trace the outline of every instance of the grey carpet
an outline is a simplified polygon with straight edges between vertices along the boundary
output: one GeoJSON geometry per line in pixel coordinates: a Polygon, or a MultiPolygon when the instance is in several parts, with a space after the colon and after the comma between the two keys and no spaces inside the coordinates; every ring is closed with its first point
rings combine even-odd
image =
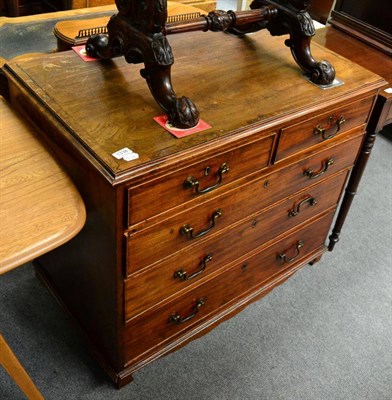
{"type": "Polygon", "coordinates": [[[20,55],[32,52],[40,53],[48,53],[55,52],[57,48],[57,40],[53,32],[55,26],[57,22],[67,20],[90,19],[113,15],[112,11],[96,13],[93,15],[85,15],[68,16],[60,18],[54,18],[46,20],[40,20],[32,22],[26,22],[17,24],[10,22],[0,26],[0,56],[8,60],[20,55]]]}
{"type": "MultiPolygon", "coordinates": [[[[222,324],[212,332],[181,349],[147,366],[134,375],[135,381],[118,392],[86,350],[70,320],[63,313],[44,287],[37,281],[29,264],[2,276],[0,280],[0,330],[36,383],[47,400],[71,399],[86,400],[129,399],[158,400],[322,400],[326,399],[337,400],[392,400],[392,134],[388,137],[379,135],[358,193],[335,251],[326,254],[317,265],[305,267],[285,283],[232,319],[222,324]]],[[[0,367],[0,399],[23,399],[23,394],[0,367]]]]}

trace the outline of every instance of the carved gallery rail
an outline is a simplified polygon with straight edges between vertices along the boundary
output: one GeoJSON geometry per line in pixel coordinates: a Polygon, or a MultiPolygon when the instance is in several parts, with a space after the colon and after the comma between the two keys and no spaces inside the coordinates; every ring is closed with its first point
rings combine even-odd
{"type": "Polygon", "coordinates": [[[91,56],[104,59],[123,56],[128,63],[144,63],[144,67],[140,72],[145,79],[155,100],[168,116],[168,122],[178,128],[190,128],[198,124],[199,112],[193,101],[186,97],[177,97],[171,83],[171,67],[174,62],[174,56],[166,35],[194,31],[224,31],[237,35],[258,31],[267,28],[272,35],[290,34],[290,38],[285,43],[290,49],[297,64],[301,67],[314,83],[325,85],[331,84],[335,76],[334,67],[327,61],[316,61],[311,54],[310,43],[315,31],[312,20],[307,11],[311,1],[301,0],[254,0],[250,6],[251,10],[241,12],[227,11],[213,11],[208,14],[195,19],[167,24],[167,0],[115,0],[119,13],[111,17],[107,26],[108,34],[102,33],[91,36],[86,45],[86,51],[91,56]]]}

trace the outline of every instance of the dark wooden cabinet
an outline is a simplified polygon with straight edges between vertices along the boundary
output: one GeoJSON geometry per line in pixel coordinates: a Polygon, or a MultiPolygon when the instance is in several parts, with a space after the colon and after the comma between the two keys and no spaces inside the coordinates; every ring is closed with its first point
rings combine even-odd
{"type": "Polygon", "coordinates": [[[309,13],[313,19],[320,22],[324,24],[326,23],[329,17],[331,10],[332,7],[334,3],[334,0],[319,0],[317,1],[312,1],[309,8],[309,13]]]}
{"type": "MultiPolygon", "coordinates": [[[[153,118],[161,112],[139,74],[138,66],[129,65],[123,59],[84,63],[73,51],[46,56],[29,56],[5,65],[4,72],[9,82],[10,101],[14,107],[26,115],[48,141],[79,189],[86,203],[87,219],[85,227],[75,239],[37,260],[38,272],[86,334],[97,358],[118,386],[129,383],[133,373],[146,364],[200,336],[264,295],[307,263],[316,261],[327,249],[332,222],[351,170],[360,175],[374,139],[365,130],[378,90],[385,83],[380,77],[316,45],[312,48],[315,57],[331,61],[343,85],[324,90],[305,79],[282,39],[261,32],[242,39],[224,34],[197,33],[173,37],[172,44],[176,57],[173,75],[178,91],[192,97],[211,128],[178,140],[154,122],[153,118]],[[139,155],[130,161],[116,159],[112,153],[127,147],[139,155]]],[[[348,207],[339,210],[330,250],[337,241],[348,207]]],[[[349,196],[356,191],[350,187],[349,196]]]]}
{"type": "Polygon", "coordinates": [[[376,0],[372,1],[362,0],[337,0],[331,15],[330,23],[334,26],[355,37],[385,52],[392,56],[392,9],[390,0],[376,0]]]}

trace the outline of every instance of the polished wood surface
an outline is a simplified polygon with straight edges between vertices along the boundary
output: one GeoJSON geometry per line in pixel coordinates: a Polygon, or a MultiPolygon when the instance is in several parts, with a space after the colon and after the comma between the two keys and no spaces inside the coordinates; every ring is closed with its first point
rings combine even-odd
{"type": "Polygon", "coordinates": [[[201,198],[200,194],[203,194],[203,199],[207,199],[216,193],[221,191],[225,186],[253,172],[262,170],[267,167],[272,156],[271,152],[274,139],[274,132],[268,132],[253,136],[254,140],[238,142],[237,149],[224,152],[218,155],[171,174],[163,181],[159,179],[149,180],[142,184],[130,187],[128,191],[128,207],[129,211],[128,220],[129,226],[142,222],[155,216],[157,209],[162,214],[187,202],[195,205],[200,203],[201,198]],[[150,207],[146,208],[143,201],[145,197],[150,198],[150,207]],[[198,187],[194,186],[188,182],[199,182],[198,187]],[[227,172],[220,174],[222,168],[227,172]]]}
{"type": "MultiPolygon", "coordinates": [[[[337,148],[330,148],[322,153],[287,166],[274,176],[263,176],[259,179],[255,179],[251,182],[221,194],[216,193],[211,199],[207,199],[191,208],[187,206],[183,211],[179,210],[175,213],[171,212],[171,217],[160,218],[160,222],[154,223],[155,219],[151,218],[151,226],[133,225],[127,236],[127,245],[129,257],[128,264],[132,272],[136,271],[161,260],[181,250],[191,252],[196,244],[186,234],[173,235],[173,231],[178,233],[183,225],[188,224],[197,232],[209,225],[212,215],[220,208],[222,215],[217,219],[214,227],[209,234],[209,238],[216,235],[238,221],[243,219],[250,215],[255,214],[279,200],[309,185],[309,178],[301,172],[310,166],[316,170],[323,168],[323,164],[326,158],[334,159],[334,165],[323,174],[323,178],[343,167],[349,167],[354,163],[353,153],[343,154],[342,150],[351,150],[356,147],[352,141],[348,145],[337,148]],[[270,185],[277,186],[271,194],[262,185],[267,178],[270,185]],[[148,240],[149,246],[144,246],[148,240]],[[131,262],[132,258],[137,261],[131,262]]],[[[270,225],[273,219],[271,216],[268,220],[270,225]]],[[[244,238],[241,243],[245,246],[246,242],[244,238]]],[[[252,238],[257,242],[260,238],[252,238]]]]}
{"type": "Polygon", "coordinates": [[[166,36],[170,34],[198,31],[226,32],[241,37],[247,34],[266,29],[274,36],[290,35],[285,44],[289,47],[294,60],[312,82],[319,85],[331,85],[335,78],[335,69],[328,60],[320,60],[312,56],[310,47],[311,39],[314,34],[314,28],[311,18],[307,12],[309,1],[289,0],[273,0],[253,1],[248,11],[213,11],[204,16],[189,20],[167,23],[167,1],[149,0],[141,3],[136,0],[126,0],[122,3],[116,2],[119,12],[110,18],[106,32],[99,32],[89,37],[85,47],[87,56],[102,60],[123,56],[128,63],[135,64],[143,63],[145,67],[141,68],[141,76],[145,79],[152,96],[166,115],[168,123],[178,129],[188,129],[198,125],[200,118],[200,111],[191,98],[177,95],[173,87],[171,69],[175,58],[171,47],[166,36]]]}
{"type": "Polygon", "coordinates": [[[359,39],[372,46],[392,56],[392,8],[389,0],[375,0],[371,2],[367,0],[337,0],[331,13],[330,24],[348,34],[359,39]]]}
{"type": "Polygon", "coordinates": [[[198,280],[211,275],[217,276],[222,269],[241,252],[249,254],[268,241],[270,237],[277,237],[286,231],[316,216],[320,210],[333,209],[340,197],[342,188],[347,176],[349,169],[342,171],[339,175],[297,193],[275,204],[271,207],[262,209],[251,218],[246,218],[232,230],[230,237],[222,235],[214,235],[206,242],[191,243],[173,256],[168,258],[164,261],[160,260],[154,267],[132,274],[125,282],[125,313],[127,321],[144,311],[155,307],[162,297],[170,297],[185,291],[198,280]],[[299,208],[298,214],[294,215],[299,205],[305,200],[299,208]],[[147,286],[151,288],[146,295],[145,291],[147,286]]]}
{"type": "Polygon", "coordinates": [[[334,0],[313,0],[310,5],[309,12],[309,13],[313,19],[320,22],[324,24],[326,23],[330,14],[332,6],[334,2],[334,0]]]}
{"type": "Polygon", "coordinates": [[[0,233],[0,274],[12,269],[64,243],[76,235],[84,225],[85,219],[85,210],[83,202],[73,184],[31,127],[13,111],[3,98],[0,98],[1,130],[1,137],[0,160],[1,165],[0,184],[0,211],[2,227],[0,233]]]}
{"type": "Polygon", "coordinates": [[[331,60],[344,84],[325,91],[304,78],[282,39],[262,32],[242,39],[222,34],[196,33],[174,36],[171,44],[176,55],[175,74],[176,86],[196,101],[211,129],[177,139],[152,120],[160,111],[139,75],[139,68],[119,59],[108,62],[83,63],[74,52],[28,57],[6,64],[2,71],[8,79],[11,104],[38,126],[82,194],[88,213],[86,226],[75,239],[37,259],[37,272],[85,332],[101,364],[119,387],[131,382],[133,373],[148,363],[203,335],[270,291],[307,263],[316,261],[328,249],[325,241],[349,171],[356,168],[357,155],[369,149],[369,142],[363,140],[371,109],[383,79],[346,59],[316,45],[313,50],[318,58],[331,60]],[[118,160],[111,154],[127,146],[140,156],[135,161],[118,160]],[[196,179],[205,193],[187,186],[188,176],[196,179]],[[340,117],[343,110],[346,121],[338,132],[335,116],[340,117]],[[218,170],[226,161],[230,168],[220,178],[218,170]],[[211,49],[219,49],[219,60],[211,57],[211,49]],[[290,149],[281,158],[279,149],[290,149]],[[221,207],[220,217],[210,218],[221,207]],[[296,137],[301,138],[299,147],[294,145],[296,137]],[[332,127],[325,125],[330,114],[332,127]],[[202,263],[209,254],[212,258],[202,263]]]}
{"type": "Polygon", "coordinates": [[[368,119],[368,115],[367,111],[371,108],[373,102],[373,98],[366,98],[353,103],[347,102],[333,109],[329,108],[325,113],[319,113],[316,117],[299,124],[295,124],[282,130],[275,160],[282,160],[312,145],[324,142],[328,138],[332,138],[345,133],[356,127],[365,124],[368,119]]]}
{"type": "Polygon", "coordinates": [[[383,52],[374,48],[359,40],[333,27],[329,26],[328,27],[317,29],[314,41],[325,47],[334,51],[381,76],[392,85],[392,58],[383,52]]]}
{"type": "Polygon", "coordinates": [[[292,271],[293,263],[285,263],[276,255],[285,252],[288,258],[296,256],[296,245],[301,239],[305,244],[300,251],[300,255],[305,254],[310,255],[322,251],[328,228],[333,218],[333,213],[328,213],[320,218],[313,220],[311,224],[271,243],[255,253],[249,253],[241,262],[236,261],[233,266],[222,274],[202,283],[185,294],[155,307],[142,315],[129,322],[126,327],[125,348],[126,359],[135,362],[141,357],[152,353],[157,344],[163,345],[171,340],[172,341],[204,322],[211,316],[216,317],[228,303],[232,304],[238,299],[255,289],[251,296],[255,297],[263,292],[268,284],[276,278],[292,271]],[[204,302],[195,316],[185,323],[170,322],[170,317],[177,314],[183,319],[195,312],[194,305],[200,298],[204,302]]]}
{"type": "MultiPolygon", "coordinates": [[[[228,145],[234,136],[228,133],[244,131],[244,126],[254,129],[266,124],[273,125],[281,114],[294,123],[304,108],[316,116],[320,109],[338,101],[343,102],[350,91],[355,89],[359,95],[367,92],[369,72],[345,59],[337,57],[316,44],[312,51],[318,59],[329,59],[334,65],[344,84],[331,90],[322,90],[314,84],[306,84],[301,72],[284,43],[284,38],[273,37],[264,31],[242,39],[218,33],[194,33],[187,35],[176,35],[171,38],[172,50],[181,57],[172,68],[177,90],[191,95],[203,114],[203,118],[212,128],[177,140],[152,119],[162,112],[153,99],[144,81],[140,79],[139,66],[127,64],[122,58],[113,59],[110,63],[94,62],[85,63],[72,51],[46,56],[26,57],[4,67],[5,71],[10,68],[21,76],[34,78],[26,82],[31,90],[43,90],[46,94],[45,102],[59,119],[66,122],[64,134],[68,137],[73,130],[79,132],[76,147],[93,162],[98,164],[102,174],[112,183],[135,177],[143,171],[146,165],[155,166],[151,178],[166,169],[190,156],[189,150],[198,144],[197,152],[208,147],[213,141],[222,137],[228,145]],[[131,161],[118,160],[111,154],[125,147],[139,154],[139,158],[131,161]],[[194,52],[188,50],[194,43],[198,44],[198,62],[194,63],[194,52]],[[219,49],[220,58],[211,58],[211,49],[219,49]],[[247,105],[238,112],[238,101],[243,98],[247,105]],[[67,65],[68,80],[64,79],[63,65],[67,65]],[[112,119],[101,121],[99,115],[110,115],[112,119]],[[124,95],[124,102],[120,103],[115,99],[124,95]],[[265,102],[265,93],[275,93],[268,98],[265,102]],[[265,64],[266,73],[260,73],[265,64]],[[214,77],[207,81],[206,74],[214,77]],[[49,72],[52,79],[47,79],[49,72]],[[85,143],[86,147],[77,143],[85,143]]],[[[377,88],[382,79],[374,76],[373,87],[377,88]]],[[[29,119],[39,117],[36,113],[30,113],[29,119]]],[[[246,133],[238,138],[250,136],[246,133]]]]}

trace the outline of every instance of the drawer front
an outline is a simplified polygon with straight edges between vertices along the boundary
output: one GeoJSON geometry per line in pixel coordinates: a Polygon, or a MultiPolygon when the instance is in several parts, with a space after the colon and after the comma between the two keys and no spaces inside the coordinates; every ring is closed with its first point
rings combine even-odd
{"type": "Polygon", "coordinates": [[[310,119],[288,127],[281,130],[277,152],[275,161],[279,161],[303,150],[309,147],[333,138],[334,137],[366,123],[374,97],[370,97],[357,102],[345,105],[336,109],[326,111],[310,119]]]}
{"type": "Polygon", "coordinates": [[[324,249],[324,242],[333,218],[333,213],[328,213],[321,218],[293,233],[260,252],[240,261],[231,268],[200,286],[169,302],[140,315],[126,325],[125,340],[125,358],[127,362],[135,361],[145,353],[157,351],[159,347],[164,346],[196,325],[215,315],[225,307],[254,290],[275,279],[278,280],[278,275],[288,271],[309,256],[319,255],[324,249]]]}
{"type": "Polygon", "coordinates": [[[125,281],[125,316],[127,320],[163,301],[168,297],[187,289],[204,278],[222,269],[228,264],[250,252],[272,239],[330,208],[335,207],[340,197],[348,172],[344,171],[292,196],[238,224],[229,230],[205,242],[199,243],[192,247],[189,251],[177,253],[175,256],[154,265],[146,271],[134,274],[125,281]]]}
{"type": "Polygon", "coordinates": [[[128,189],[128,225],[132,225],[150,217],[161,213],[189,201],[207,197],[211,193],[215,194],[219,188],[230,182],[267,167],[270,158],[274,135],[271,132],[270,136],[249,142],[245,145],[240,145],[234,149],[217,155],[155,180],[150,181],[128,189]]]}
{"type": "Polygon", "coordinates": [[[200,241],[206,240],[214,236],[230,225],[257,212],[279,200],[309,186],[317,181],[352,165],[362,141],[362,135],[335,146],[334,146],[292,165],[255,180],[248,184],[234,189],[197,207],[176,215],[151,227],[138,231],[131,230],[127,234],[127,271],[128,275],[190,246],[194,246],[200,241]],[[194,235],[204,231],[210,230],[200,237],[192,239],[186,228],[193,228],[194,235]]]}

